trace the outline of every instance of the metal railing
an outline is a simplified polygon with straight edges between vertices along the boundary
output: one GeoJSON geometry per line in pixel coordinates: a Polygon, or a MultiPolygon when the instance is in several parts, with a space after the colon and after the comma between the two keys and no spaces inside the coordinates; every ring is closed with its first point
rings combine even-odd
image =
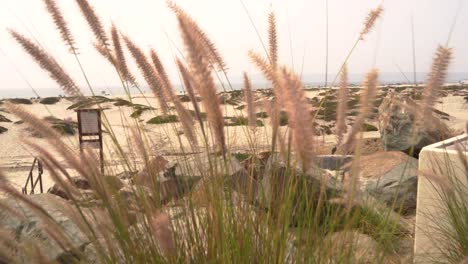
{"type": "Polygon", "coordinates": [[[39,184],[40,192],[41,193],[43,193],[43,185],[42,181],[43,167],[42,161],[39,158],[35,157],[32,165],[27,179],[25,185],[22,189],[22,193],[24,194],[28,194],[28,186],[30,186],[29,194],[34,194],[37,184],[39,184]],[[33,172],[37,164],[38,174],[36,179],[34,179],[34,175],[33,172]]]}

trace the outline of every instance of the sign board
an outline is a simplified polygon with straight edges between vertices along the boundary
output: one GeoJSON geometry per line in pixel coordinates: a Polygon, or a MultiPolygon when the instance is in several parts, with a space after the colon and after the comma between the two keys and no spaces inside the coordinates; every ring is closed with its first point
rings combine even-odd
{"type": "Polygon", "coordinates": [[[100,123],[100,112],[94,111],[79,111],[80,118],[81,120],[80,124],[81,132],[83,135],[90,134],[98,134],[100,129],[99,127],[100,123]]]}
{"type": "Polygon", "coordinates": [[[79,135],[80,151],[82,151],[86,148],[99,149],[100,164],[102,173],[104,173],[103,143],[102,139],[101,116],[101,109],[76,109],[77,114],[79,135]]]}

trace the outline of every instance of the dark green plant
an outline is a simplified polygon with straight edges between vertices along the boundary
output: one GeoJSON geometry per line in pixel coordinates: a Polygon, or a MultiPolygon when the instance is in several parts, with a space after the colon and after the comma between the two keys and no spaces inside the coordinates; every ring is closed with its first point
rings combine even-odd
{"type": "Polygon", "coordinates": [[[161,124],[178,122],[178,117],[175,115],[162,115],[154,117],[147,121],[147,124],[161,124]]]}
{"type": "Polygon", "coordinates": [[[41,104],[50,105],[56,104],[56,103],[60,101],[61,98],[57,97],[46,97],[48,98],[41,99],[40,102],[41,104]]]}

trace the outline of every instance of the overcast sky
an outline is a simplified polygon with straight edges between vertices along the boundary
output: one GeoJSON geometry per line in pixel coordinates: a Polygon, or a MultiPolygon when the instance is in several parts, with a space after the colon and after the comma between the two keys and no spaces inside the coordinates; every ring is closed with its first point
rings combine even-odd
{"type": "MultiPolygon", "coordinates": [[[[449,45],[454,48],[454,60],[450,68],[450,72],[468,72],[468,7],[459,5],[460,0],[386,0],[384,4],[384,14],[372,33],[357,48],[350,59],[349,70],[352,74],[366,72],[375,65],[383,72],[398,72],[397,64],[406,72],[412,72],[411,16],[414,21],[418,72],[427,72],[437,45],[446,43],[450,28],[459,9],[459,18],[449,45]]],[[[1,0],[0,17],[0,91],[10,89],[28,89],[25,79],[36,89],[56,87],[55,83],[33,62],[9,36],[6,29],[12,28],[39,42],[58,59],[79,84],[83,84],[83,79],[73,58],[63,44],[41,0],[1,0]]],[[[267,14],[272,10],[277,14],[281,62],[290,66],[297,72],[302,70],[305,76],[312,74],[324,74],[325,64],[325,0],[243,0],[263,40],[267,40],[267,14]]],[[[156,49],[165,63],[168,71],[175,81],[177,76],[173,60],[174,56],[179,56],[178,49],[182,49],[180,37],[174,16],[166,6],[164,0],[89,0],[107,27],[113,22],[141,46],[146,49],[152,47],[156,49]]],[[[216,44],[229,66],[229,73],[235,80],[244,70],[253,75],[258,73],[247,57],[248,49],[262,51],[262,45],[242,5],[240,0],[177,0],[176,2],[195,18],[216,44]]],[[[380,4],[381,0],[329,0],[329,72],[336,72],[358,36],[367,13],[380,4]]],[[[110,86],[118,84],[118,79],[110,66],[92,48],[93,37],[80,13],[74,0],[57,0],[69,24],[81,53],[80,57],[93,86],[110,86]]]]}

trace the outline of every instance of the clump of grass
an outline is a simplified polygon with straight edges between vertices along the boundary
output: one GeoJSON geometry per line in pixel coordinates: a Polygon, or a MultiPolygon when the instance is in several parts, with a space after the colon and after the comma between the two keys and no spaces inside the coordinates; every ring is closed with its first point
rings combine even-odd
{"type": "Polygon", "coordinates": [[[59,132],[60,134],[65,135],[75,135],[76,133],[77,123],[69,120],[63,120],[55,117],[49,116],[50,117],[45,117],[44,120],[50,123],[52,128],[59,132]]]}
{"type": "Polygon", "coordinates": [[[162,115],[154,117],[147,121],[147,124],[162,124],[178,122],[178,116],[176,115],[162,115]]]}
{"type": "Polygon", "coordinates": [[[4,127],[0,126],[0,134],[2,134],[8,131],[8,129],[4,127]]]}
{"type": "Polygon", "coordinates": [[[11,103],[15,104],[19,104],[30,105],[34,103],[31,100],[23,98],[13,98],[8,100],[11,103]]]}
{"type": "Polygon", "coordinates": [[[132,103],[126,100],[122,99],[117,99],[115,103],[114,102],[114,106],[131,106],[132,104],[132,103]]]}
{"type": "Polygon", "coordinates": [[[47,105],[53,105],[59,102],[61,98],[57,97],[46,97],[48,98],[41,99],[39,103],[47,105]]]}
{"type": "Polygon", "coordinates": [[[243,152],[236,152],[232,154],[238,161],[242,161],[246,160],[252,156],[251,154],[243,152]]]}
{"type": "Polygon", "coordinates": [[[76,98],[78,101],[67,108],[69,110],[92,107],[101,104],[111,102],[114,100],[103,96],[92,96],[90,97],[80,97],[76,98]]]}
{"type": "Polygon", "coordinates": [[[374,131],[378,131],[378,128],[373,125],[366,123],[364,123],[361,129],[362,131],[367,132],[374,131]]]}

